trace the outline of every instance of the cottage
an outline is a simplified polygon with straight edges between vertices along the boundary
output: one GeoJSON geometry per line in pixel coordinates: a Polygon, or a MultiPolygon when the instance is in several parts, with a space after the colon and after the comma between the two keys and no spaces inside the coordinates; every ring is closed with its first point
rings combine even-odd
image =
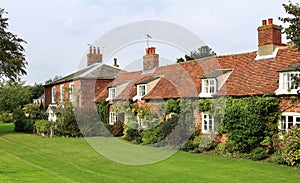
{"type": "MultiPolygon", "coordinates": [[[[269,95],[279,97],[281,101],[280,107],[282,111],[282,118],[279,127],[282,131],[286,131],[293,125],[300,125],[300,107],[298,95],[299,91],[292,78],[300,75],[295,66],[299,66],[300,55],[298,51],[290,45],[283,44],[281,38],[281,28],[273,23],[273,19],[262,20],[262,25],[258,27],[258,50],[252,52],[220,56],[206,58],[173,65],[163,66],[159,66],[159,57],[154,47],[146,48],[146,54],[143,58],[144,70],[133,72],[120,72],[114,80],[99,94],[98,99],[104,99],[110,102],[111,106],[110,111],[109,123],[113,125],[119,115],[113,111],[113,106],[116,101],[123,100],[127,100],[138,104],[149,103],[154,109],[159,103],[168,99],[187,98],[199,99],[200,98],[209,98],[223,96],[240,97],[269,95]]],[[[196,128],[200,130],[204,133],[209,133],[214,130],[214,118],[208,113],[195,110],[194,114],[196,118],[196,128]]],[[[126,124],[126,116],[124,121],[126,124]]]]}

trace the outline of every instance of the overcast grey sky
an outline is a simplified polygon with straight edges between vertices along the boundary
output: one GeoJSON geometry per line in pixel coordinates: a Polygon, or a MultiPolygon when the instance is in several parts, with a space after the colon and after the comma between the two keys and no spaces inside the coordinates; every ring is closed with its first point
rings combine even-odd
{"type": "MultiPolygon", "coordinates": [[[[261,23],[261,19],[274,18],[275,24],[281,24],[277,17],[286,15],[281,3],[288,3],[288,0],[249,0],[245,1],[239,0],[188,0],[184,1],[180,0],[114,0],[53,0],[49,1],[33,0],[1,0],[0,7],[5,9],[8,13],[9,21],[9,30],[27,41],[26,50],[26,57],[29,64],[27,68],[28,75],[24,79],[28,84],[41,83],[57,75],[66,75],[77,70],[80,66],[80,61],[84,58],[88,48],[87,43],[93,43],[100,37],[107,32],[121,25],[137,21],[148,20],[155,20],[166,21],[174,23],[184,27],[196,34],[219,55],[253,51],[257,50],[257,28],[261,23]]],[[[117,58],[121,60],[126,60],[126,58],[117,58]]],[[[145,47],[140,46],[143,51],[145,47]]],[[[120,63],[121,67],[125,64],[120,63]]]]}

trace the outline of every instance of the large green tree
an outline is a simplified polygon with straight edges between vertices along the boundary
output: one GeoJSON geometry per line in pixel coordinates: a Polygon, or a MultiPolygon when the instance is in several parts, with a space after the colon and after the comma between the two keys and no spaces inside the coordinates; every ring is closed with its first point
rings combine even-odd
{"type": "Polygon", "coordinates": [[[177,59],[177,63],[193,60],[197,59],[202,58],[213,56],[217,55],[216,54],[210,47],[206,45],[207,46],[202,46],[196,50],[192,51],[188,54],[185,55],[183,59],[182,57],[177,59]]]}
{"type": "Polygon", "coordinates": [[[30,99],[32,94],[31,87],[29,86],[24,86],[24,82],[17,82],[19,83],[13,82],[4,82],[6,83],[2,83],[0,89],[0,113],[5,111],[7,112],[11,112],[18,107],[31,102],[30,99]]]}
{"type": "Polygon", "coordinates": [[[27,62],[25,58],[24,54],[25,48],[21,45],[27,42],[20,38],[16,35],[8,31],[8,18],[4,17],[6,13],[4,9],[0,8],[0,79],[9,79],[13,81],[17,81],[18,78],[23,75],[26,75],[26,68],[27,62]]]}
{"type": "Polygon", "coordinates": [[[279,17],[279,20],[288,25],[288,26],[283,29],[284,30],[283,33],[285,33],[287,37],[287,38],[293,46],[294,45],[300,52],[300,7],[298,3],[293,4],[290,0],[288,4],[283,4],[283,6],[285,10],[288,15],[287,17],[279,17]]]}

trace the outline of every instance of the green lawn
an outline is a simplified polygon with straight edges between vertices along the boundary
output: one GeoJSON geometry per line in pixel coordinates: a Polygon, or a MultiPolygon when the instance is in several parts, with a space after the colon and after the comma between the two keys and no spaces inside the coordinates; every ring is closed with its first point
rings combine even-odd
{"type": "Polygon", "coordinates": [[[258,162],[213,156],[202,154],[195,154],[180,152],[176,153],[167,159],[153,164],[136,166],[121,164],[115,162],[107,159],[94,150],[84,138],[43,138],[38,136],[13,132],[13,125],[9,124],[0,124],[0,182],[52,182],[82,182],[86,183],[91,182],[141,182],[145,183],[152,182],[183,182],[187,183],[192,182],[300,182],[300,169],[282,166],[268,163],[258,162]]]}

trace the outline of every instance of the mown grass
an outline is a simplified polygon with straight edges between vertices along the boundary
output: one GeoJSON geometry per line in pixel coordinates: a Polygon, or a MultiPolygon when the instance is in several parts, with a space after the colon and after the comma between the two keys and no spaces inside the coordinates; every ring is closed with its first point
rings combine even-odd
{"type": "Polygon", "coordinates": [[[194,154],[182,152],[178,152],[167,159],[153,164],[136,166],[130,165],[120,164],[105,158],[93,149],[84,138],[45,138],[33,135],[13,132],[13,124],[0,124],[0,182],[86,182],[145,182],[228,182],[300,182],[300,169],[288,167],[262,162],[258,162],[214,156],[203,154],[194,154]]]}

